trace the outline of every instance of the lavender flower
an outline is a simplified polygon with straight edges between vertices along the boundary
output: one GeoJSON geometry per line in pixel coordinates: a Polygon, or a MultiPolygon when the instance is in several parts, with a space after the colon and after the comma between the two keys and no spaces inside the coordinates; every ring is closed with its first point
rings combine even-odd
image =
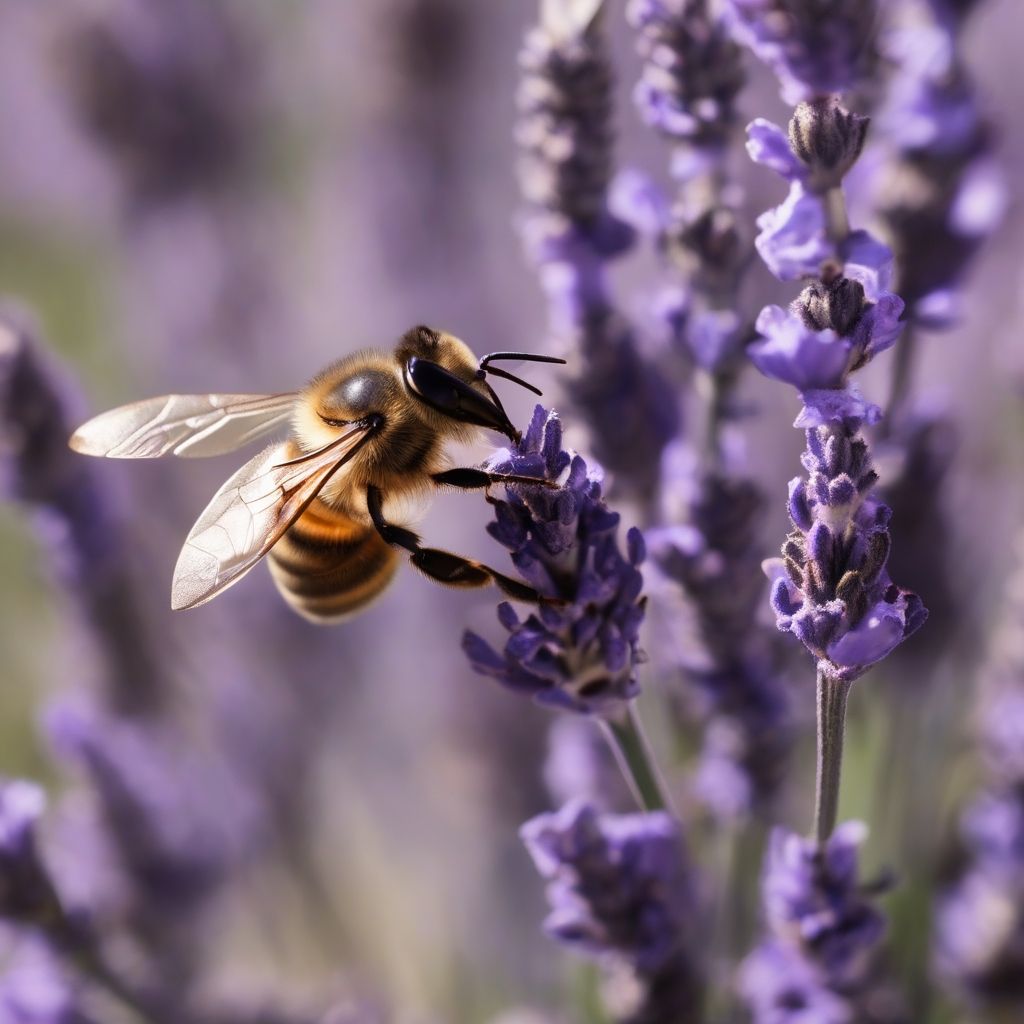
{"type": "Polygon", "coordinates": [[[251,842],[257,815],[250,796],[224,777],[223,766],[195,754],[183,762],[184,738],[165,722],[157,724],[112,718],[98,711],[65,703],[50,713],[48,725],[57,752],[85,772],[95,793],[97,810],[121,879],[120,906],[121,925],[160,962],[161,973],[169,985],[181,987],[196,968],[201,946],[195,942],[194,926],[198,915],[209,908],[214,891],[251,842]],[[205,796],[201,802],[191,796],[200,789],[205,796]]]}
{"type": "Polygon", "coordinates": [[[555,813],[541,815],[522,826],[521,835],[540,874],[549,882],[547,891],[551,910],[544,926],[549,935],[569,947],[613,965],[627,964],[641,986],[637,1004],[619,1019],[633,1022],[695,1019],[699,998],[699,984],[693,947],[696,900],[677,822],[669,814],[599,815],[588,805],[576,800],[555,813]]]}
{"type": "Polygon", "coordinates": [[[784,545],[782,558],[765,563],[773,583],[771,599],[779,628],[797,636],[817,661],[820,677],[850,683],[921,626],[927,614],[919,597],[892,584],[885,570],[891,544],[888,529],[890,510],[869,494],[877,479],[865,441],[857,435],[862,424],[880,419],[880,409],[865,400],[848,377],[895,343],[901,331],[902,299],[886,290],[891,260],[886,249],[866,235],[849,231],[841,188],[842,175],[860,153],[865,125],[834,104],[803,103],[795,112],[788,139],[788,157],[778,128],[763,122],[751,126],[752,154],[794,180],[792,194],[818,215],[794,250],[789,240],[765,256],[769,263],[782,252],[799,262],[809,241],[843,260],[804,270],[816,276],[787,312],[774,305],[763,309],[756,325],[763,338],[750,347],[751,360],[767,375],[796,387],[804,406],[794,425],[806,428],[807,448],[802,458],[809,479],[790,482],[789,512],[795,528],[784,545]]]}
{"type": "MultiPolygon", "coordinates": [[[[941,898],[934,931],[934,955],[937,971],[945,986],[965,1004],[991,1011],[1003,1010],[1010,1017],[1024,1009],[1024,768],[1024,650],[1020,612],[1024,602],[1024,572],[1018,567],[1008,584],[1004,611],[988,673],[988,689],[978,737],[984,768],[983,786],[961,815],[960,829],[966,856],[961,874],[941,898]]],[[[1018,551],[1024,554],[1024,543],[1018,543],[1018,551]]]]}
{"type": "Polygon", "coordinates": [[[874,0],[728,0],[727,6],[732,18],[737,37],[773,70],[781,85],[783,98],[792,103],[853,90],[872,73],[876,58],[873,38],[877,14],[874,0]]]}
{"type": "MultiPolygon", "coordinates": [[[[635,0],[626,13],[637,32],[637,47],[644,61],[642,75],[633,95],[642,118],[672,144],[671,172],[679,187],[672,206],[660,210],[657,231],[663,251],[682,275],[681,286],[670,291],[664,315],[678,341],[702,370],[711,373],[726,391],[726,380],[735,374],[740,351],[747,335],[743,321],[733,308],[742,274],[749,263],[736,209],[741,193],[727,175],[728,147],[736,126],[735,98],[745,81],[740,49],[731,41],[726,27],[703,0],[635,0]]],[[[728,404],[723,398],[720,411],[726,413],[728,404]]]]}
{"type": "Polygon", "coordinates": [[[640,347],[629,324],[614,308],[605,279],[605,264],[632,245],[633,229],[610,212],[608,191],[613,167],[611,113],[612,73],[600,24],[601,0],[586,0],[577,4],[542,3],[540,24],[527,35],[520,59],[523,75],[518,101],[520,116],[517,139],[523,154],[519,179],[528,207],[522,226],[529,258],[536,265],[549,302],[555,338],[578,353],[579,374],[566,385],[567,394],[588,422],[597,458],[641,499],[649,502],[656,489],[659,453],[678,428],[678,403],[669,384],[640,347]]]}
{"type": "Polygon", "coordinates": [[[493,471],[537,477],[559,483],[555,489],[517,485],[507,487],[507,500],[495,502],[496,520],[487,529],[509,552],[519,573],[542,594],[561,603],[544,605],[522,621],[507,601],[498,606],[498,619],[510,635],[501,654],[474,632],[466,632],[462,645],[474,668],[514,690],[530,694],[540,703],[584,713],[598,713],[619,707],[638,693],[635,668],[640,658],[638,635],[643,615],[641,563],[645,552],[640,532],[632,528],[627,535],[627,555],[618,546],[619,516],[608,509],[601,497],[601,476],[578,455],[562,447],[561,425],[556,414],[538,406],[519,446],[501,452],[489,463],[493,471]]]}
{"type": "Polygon", "coordinates": [[[757,570],[761,561],[758,527],[765,499],[756,485],[728,470],[694,472],[693,458],[677,459],[670,469],[673,496],[681,502],[680,525],[652,529],[645,536],[654,563],[666,578],[678,585],[686,596],[686,625],[678,663],[689,686],[689,695],[695,717],[708,727],[696,784],[697,794],[718,815],[727,819],[767,807],[783,774],[791,736],[789,701],[769,632],[757,622],[764,582],[757,570]]]}
{"type": "Polygon", "coordinates": [[[7,1024],[88,1024],[92,1019],[81,1005],[80,987],[54,956],[53,951],[45,941],[23,934],[12,941],[10,950],[3,950],[4,968],[0,978],[0,1019],[7,1024]]]}
{"type": "Polygon", "coordinates": [[[120,165],[135,203],[150,203],[220,186],[243,165],[253,133],[253,89],[252,58],[237,22],[227,17],[225,9],[189,0],[173,0],[165,5],[151,5],[131,0],[87,17],[68,34],[64,49],[69,70],[70,100],[86,127],[120,165]]]}
{"type": "Polygon", "coordinates": [[[799,104],[790,122],[788,134],[772,122],[759,118],[747,125],[749,157],[780,175],[790,186],[785,202],[761,215],[757,222],[760,232],[754,243],[766,265],[781,281],[836,274],[831,264],[838,264],[847,275],[863,283],[868,299],[875,300],[887,289],[893,263],[892,252],[865,231],[849,231],[840,190],[843,178],[859,157],[867,129],[867,119],[850,114],[833,99],[799,104]]]}
{"type": "Polygon", "coordinates": [[[39,855],[35,830],[46,803],[42,789],[30,782],[19,780],[1,780],[0,785],[0,917],[18,922],[41,924],[53,920],[61,911],[50,876],[39,855]]]}
{"type": "Polygon", "coordinates": [[[865,288],[858,280],[840,275],[830,275],[807,286],[788,312],[777,306],[764,307],[756,322],[760,339],[747,348],[752,361],[765,375],[792,385],[800,392],[804,408],[795,426],[821,426],[838,420],[876,422],[881,414],[847,381],[850,373],[861,368],[895,343],[902,329],[900,318],[904,306],[900,297],[884,291],[874,302],[867,301],[865,288]]]}
{"type": "Polygon", "coordinates": [[[644,121],[679,146],[674,165],[675,176],[689,179],[697,168],[721,159],[736,120],[734,102],[745,80],[738,47],[731,41],[724,25],[712,17],[706,0],[631,0],[626,12],[629,22],[637,30],[638,48],[644,61],[642,76],[634,91],[634,99],[644,121]]]}
{"type": "Polygon", "coordinates": [[[73,454],[66,445],[80,402],[66,377],[17,317],[0,312],[0,494],[37,509],[37,524],[64,580],[70,586],[81,614],[99,640],[98,653],[104,662],[102,676],[113,705],[132,713],[161,706],[170,685],[145,617],[145,601],[139,593],[118,539],[124,534],[96,465],[73,454]]]}
{"type": "Polygon", "coordinates": [[[755,1024],[843,1024],[861,1018],[857,1013],[857,1001],[867,993],[872,957],[885,929],[883,917],[868,898],[858,878],[858,849],[866,836],[866,829],[860,822],[847,822],[838,828],[824,846],[778,828],[773,832],[766,857],[762,889],[768,937],[743,963],[739,977],[740,992],[753,1013],[755,1024]]]}
{"type": "Polygon", "coordinates": [[[768,940],[743,960],[738,977],[738,991],[751,1011],[754,1024],[851,1024],[853,1013],[847,1001],[827,987],[818,969],[789,946],[768,940]]]}
{"type": "Polygon", "coordinates": [[[967,72],[958,52],[961,17],[951,17],[953,6],[936,1],[934,19],[929,22],[923,10],[918,12],[918,22],[892,37],[889,48],[898,68],[888,102],[879,119],[891,154],[880,172],[877,204],[899,267],[899,288],[908,305],[908,316],[930,327],[948,326],[954,306],[951,296],[980,246],[999,226],[1006,203],[1006,186],[993,158],[994,132],[982,113],[967,72]]]}
{"type": "Polygon", "coordinates": [[[890,547],[888,528],[890,510],[869,494],[876,480],[866,443],[837,423],[806,430],[807,448],[802,458],[809,477],[790,481],[789,511],[794,528],[783,547],[783,558],[766,563],[766,570],[773,581],[771,599],[779,628],[798,637],[827,676],[852,681],[923,625],[927,614],[919,597],[892,584],[886,570],[890,547]]]}

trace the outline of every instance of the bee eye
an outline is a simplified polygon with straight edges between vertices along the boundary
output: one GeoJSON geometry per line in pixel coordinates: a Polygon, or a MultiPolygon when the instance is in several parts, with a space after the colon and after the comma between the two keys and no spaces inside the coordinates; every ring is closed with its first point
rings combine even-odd
{"type": "Polygon", "coordinates": [[[330,425],[340,425],[364,418],[372,413],[380,411],[394,387],[394,382],[388,375],[376,370],[364,370],[347,377],[325,396],[322,407],[319,411],[320,416],[330,425]]]}

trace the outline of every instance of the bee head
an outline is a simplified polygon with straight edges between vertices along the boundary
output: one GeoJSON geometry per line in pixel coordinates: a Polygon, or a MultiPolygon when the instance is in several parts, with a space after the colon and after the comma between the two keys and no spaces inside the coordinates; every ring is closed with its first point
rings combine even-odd
{"type": "Polygon", "coordinates": [[[487,383],[470,349],[457,337],[419,325],[405,333],[396,350],[404,384],[411,397],[439,414],[455,421],[498,431],[517,444],[520,436],[510,421],[497,396],[487,383]]]}

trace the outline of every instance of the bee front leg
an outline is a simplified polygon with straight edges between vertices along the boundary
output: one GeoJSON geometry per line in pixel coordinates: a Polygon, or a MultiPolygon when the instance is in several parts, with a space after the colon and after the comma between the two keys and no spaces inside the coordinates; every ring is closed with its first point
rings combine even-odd
{"type": "Polygon", "coordinates": [[[487,491],[486,498],[489,503],[495,503],[489,492],[490,487],[497,484],[514,484],[539,486],[551,489],[556,489],[559,485],[550,480],[513,474],[497,473],[475,468],[456,468],[431,474],[431,479],[439,486],[449,486],[466,490],[483,489],[487,491]]]}
{"type": "Polygon", "coordinates": [[[551,601],[533,588],[482,563],[439,549],[423,547],[418,536],[414,532],[387,522],[383,514],[383,492],[372,484],[367,490],[367,507],[374,526],[381,537],[390,544],[401,547],[410,552],[410,562],[428,577],[445,585],[472,588],[485,586],[493,582],[505,593],[514,599],[531,603],[547,603],[551,601]]]}
{"type": "Polygon", "coordinates": [[[431,479],[440,486],[450,486],[462,489],[483,489],[496,484],[515,484],[540,486],[552,489],[557,488],[559,484],[546,479],[513,474],[497,473],[475,468],[456,468],[431,474],[431,479]]]}

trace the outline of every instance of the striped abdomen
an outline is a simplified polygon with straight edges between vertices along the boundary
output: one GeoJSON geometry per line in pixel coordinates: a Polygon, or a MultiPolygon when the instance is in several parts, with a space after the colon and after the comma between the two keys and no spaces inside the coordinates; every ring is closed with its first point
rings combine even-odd
{"type": "Polygon", "coordinates": [[[372,526],[356,522],[316,499],[271,550],[268,557],[272,575],[283,597],[300,614],[317,623],[336,622],[362,609],[388,585],[397,567],[398,555],[380,536],[372,526]]]}

